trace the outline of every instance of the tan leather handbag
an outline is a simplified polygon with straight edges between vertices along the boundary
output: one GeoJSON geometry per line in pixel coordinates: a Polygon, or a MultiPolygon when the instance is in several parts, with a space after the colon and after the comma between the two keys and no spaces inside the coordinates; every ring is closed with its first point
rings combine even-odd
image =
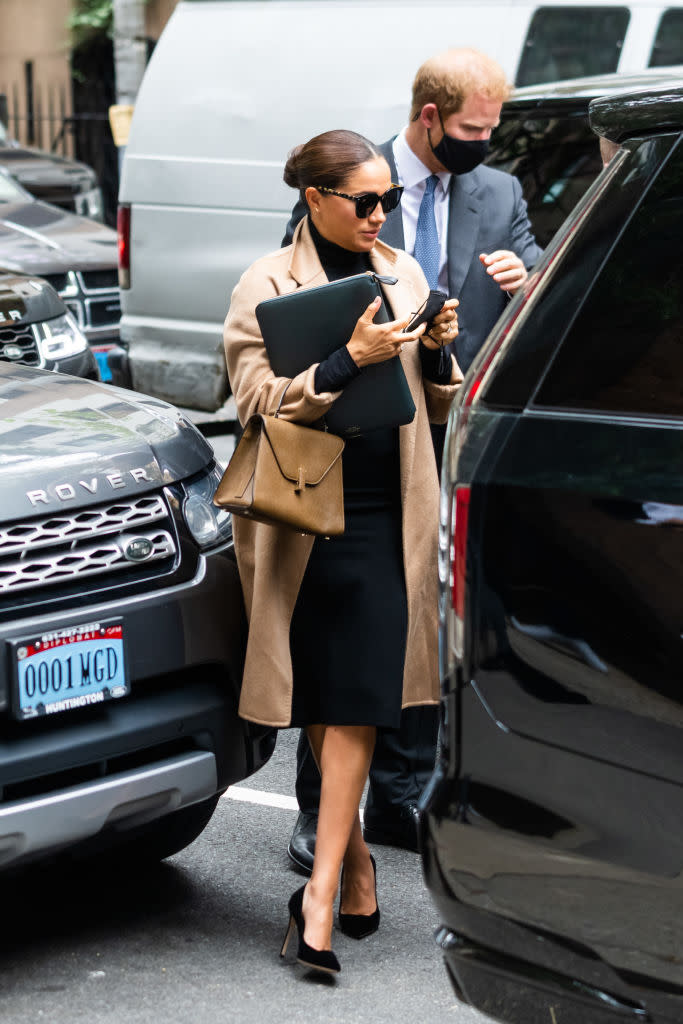
{"type": "Polygon", "coordinates": [[[249,420],[217,489],[213,500],[216,505],[233,513],[260,522],[289,526],[299,532],[327,537],[344,533],[343,483],[341,455],[346,442],[338,436],[279,418],[278,413],[286,392],[286,387],[274,415],[254,414],[249,420]]]}

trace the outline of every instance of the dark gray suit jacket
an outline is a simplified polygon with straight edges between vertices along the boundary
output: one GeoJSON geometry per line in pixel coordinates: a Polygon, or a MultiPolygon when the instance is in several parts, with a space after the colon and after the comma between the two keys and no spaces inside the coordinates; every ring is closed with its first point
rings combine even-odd
{"type": "MultiPolygon", "coordinates": [[[[454,175],[451,180],[448,222],[448,261],[449,295],[460,300],[458,311],[459,334],[453,346],[458,363],[463,371],[467,370],[478,350],[507,304],[507,296],[486,272],[479,260],[479,254],[504,249],[515,251],[529,270],[542,253],[533,236],[520,183],[514,176],[482,165],[466,175],[454,175]]],[[[389,213],[380,233],[382,240],[393,247],[403,249],[405,245],[400,205],[396,210],[389,213]]],[[[308,212],[305,202],[300,199],[295,206],[282,245],[289,244],[296,224],[308,212]]],[[[393,153],[393,138],[379,147],[389,164],[393,181],[399,180],[393,153]]]]}

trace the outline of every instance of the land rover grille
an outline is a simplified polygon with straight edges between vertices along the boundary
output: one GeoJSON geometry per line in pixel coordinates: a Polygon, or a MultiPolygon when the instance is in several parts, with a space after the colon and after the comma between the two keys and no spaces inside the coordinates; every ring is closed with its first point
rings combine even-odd
{"type": "Polygon", "coordinates": [[[149,495],[14,523],[0,527],[0,597],[23,591],[77,582],[86,577],[104,576],[123,570],[143,572],[149,563],[172,562],[176,553],[173,526],[165,503],[161,495],[149,495]]]}
{"type": "Polygon", "coordinates": [[[0,328],[0,359],[37,367],[42,365],[41,356],[35,335],[30,325],[17,326],[0,328]]]}

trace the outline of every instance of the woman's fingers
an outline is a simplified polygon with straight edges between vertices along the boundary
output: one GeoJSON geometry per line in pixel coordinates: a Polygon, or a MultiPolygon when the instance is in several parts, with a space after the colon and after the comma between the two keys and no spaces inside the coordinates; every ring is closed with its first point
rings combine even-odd
{"type": "Polygon", "coordinates": [[[378,299],[372,302],[357,322],[352,336],[347,344],[347,348],[356,365],[360,367],[392,358],[401,350],[404,343],[415,341],[420,338],[427,328],[423,323],[413,331],[404,333],[404,328],[409,324],[411,317],[380,324],[374,323],[374,318],[382,301],[378,299]]]}
{"type": "Polygon", "coordinates": [[[376,315],[381,305],[381,297],[377,296],[369,305],[360,318],[360,321],[367,323],[373,323],[375,315],[376,315]]]}
{"type": "Polygon", "coordinates": [[[457,314],[455,311],[460,302],[456,299],[449,299],[444,304],[444,305],[438,314],[432,319],[432,325],[457,321],[457,314]]]}
{"type": "Polygon", "coordinates": [[[413,341],[419,339],[426,330],[426,324],[420,324],[417,328],[410,332],[405,332],[401,331],[398,336],[399,341],[400,343],[413,341]]]}

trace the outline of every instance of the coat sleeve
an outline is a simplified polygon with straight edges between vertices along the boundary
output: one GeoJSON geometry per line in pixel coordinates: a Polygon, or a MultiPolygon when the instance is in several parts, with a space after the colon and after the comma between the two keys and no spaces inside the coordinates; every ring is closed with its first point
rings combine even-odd
{"type": "Polygon", "coordinates": [[[317,362],[292,379],[276,376],[271,367],[255,314],[256,304],[279,293],[275,281],[256,263],[246,271],[234,289],[224,327],[224,341],[229,381],[236,402],[238,417],[242,425],[255,413],[271,413],[275,411],[285,388],[290,383],[280,411],[282,418],[303,423],[311,423],[323,416],[341,392],[316,394],[314,381],[317,362]]]}
{"type": "Polygon", "coordinates": [[[458,366],[455,357],[451,356],[454,373],[451,384],[441,385],[425,379],[423,380],[428,416],[430,423],[441,424],[447,421],[452,402],[463,380],[463,375],[458,366]]]}
{"type": "Polygon", "coordinates": [[[521,184],[516,177],[510,175],[513,189],[513,208],[510,229],[510,249],[517,254],[528,270],[537,262],[543,252],[536,242],[528,216],[526,202],[523,198],[521,184]]]}

